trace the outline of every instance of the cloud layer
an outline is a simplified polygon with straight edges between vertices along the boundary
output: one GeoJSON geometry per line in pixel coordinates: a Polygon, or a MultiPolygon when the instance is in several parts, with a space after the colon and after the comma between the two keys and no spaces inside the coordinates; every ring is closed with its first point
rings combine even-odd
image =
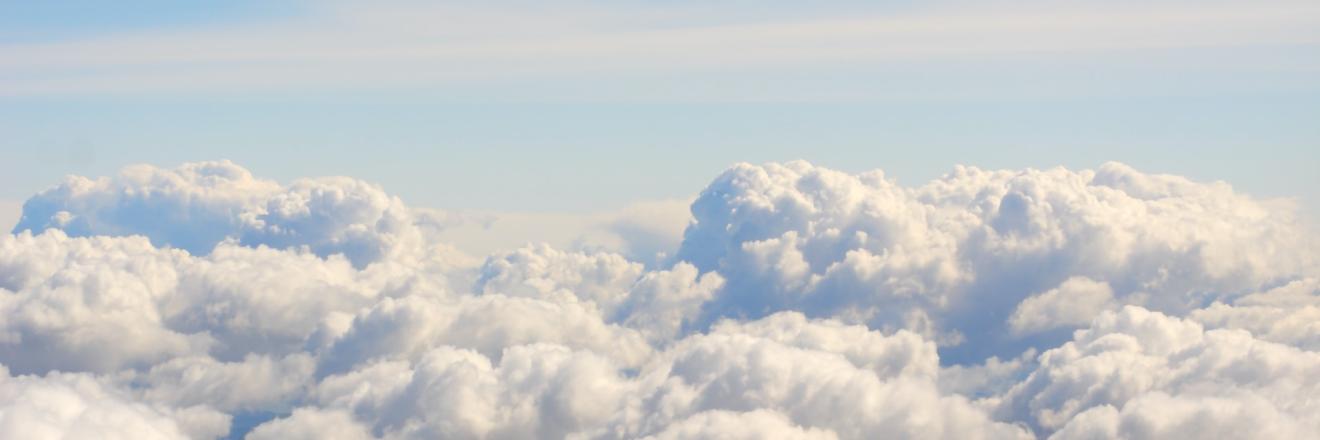
{"type": "Polygon", "coordinates": [[[109,178],[72,177],[30,199],[14,232],[0,237],[0,436],[34,438],[96,435],[129,438],[783,438],[1184,438],[1226,433],[1241,438],[1308,438],[1320,431],[1320,351],[1320,281],[1314,236],[1288,203],[1253,199],[1222,183],[1201,183],[1110,163],[1093,170],[985,170],[963,167],[920,187],[901,186],[878,171],[852,175],[801,162],[734,166],[713,180],[691,205],[692,217],[677,249],[659,249],[654,236],[624,237],[614,251],[594,243],[564,250],[536,244],[473,258],[442,242],[443,214],[407,206],[375,185],[345,177],[306,179],[287,184],[261,179],[230,162],[207,162],[166,169],[137,165],[109,178]]]}

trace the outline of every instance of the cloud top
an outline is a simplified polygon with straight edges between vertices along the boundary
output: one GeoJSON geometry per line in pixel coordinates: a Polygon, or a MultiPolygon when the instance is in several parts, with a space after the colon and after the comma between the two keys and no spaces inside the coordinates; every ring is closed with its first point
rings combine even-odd
{"type": "Polygon", "coordinates": [[[436,212],[407,206],[375,185],[341,176],[274,183],[223,160],[166,169],[139,165],[107,178],[72,177],[28,200],[16,230],[0,241],[0,436],[30,438],[95,436],[133,438],[801,438],[1178,438],[1225,434],[1245,438],[1315,438],[1320,429],[1320,351],[1320,282],[1314,240],[1288,205],[1253,199],[1226,185],[1146,173],[1113,162],[1092,170],[985,170],[963,166],[924,186],[902,186],[879,171],[849,174],[801,162],[735,165],[714,179],[691,204],[692,219],[676,249],[654,249],[653,226],[634,242],[648,244],[641,262],[590,244],[562,250],[538,243],[470,259],[438,239],[436,212]]]}

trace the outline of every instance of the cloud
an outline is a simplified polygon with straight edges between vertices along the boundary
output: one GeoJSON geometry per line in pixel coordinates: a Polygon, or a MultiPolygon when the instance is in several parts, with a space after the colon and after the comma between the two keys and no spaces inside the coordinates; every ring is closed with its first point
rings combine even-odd
{"type": "Polygon", "coordinates": [[[314,409],[299,409],[288,417],[260,425],[244,438],[254,440],[313,440],[331,438],[350,440],[364,440],[373,438],[366,428],[355,422],[347,412],[341,411],[325,411],[314,409]]]}
{"type": "Polygon", "coordinates": [[[93,438],[116,439],[164,439],[213,438],[226,434],[229,428],[229,416],[204,407],[178,409],[154,407],[134,401],[122,391],[105,386],[94,377],[82,374],[52,373],[45,376],[12,376],[0,365],[0,437],[34,439],[93,438]]]}
{"type": "Polygon", "coordinates": [[[1298,244],[1315,242],[1290,208],[1258,202],[1221,183],[1202,184],[1175,176],[1144,174],[1122,164],[1108,163],[1096,170],[1051,170],[990,171],[964,167],[921,187],[902,187],[878,171],[851,175],[801,162],[736,166],[715,179],[693,204],[694,223],[688,228],[676,258],[721,275],[726,285],[704,309],[705,324],[726,317],[757,317],[780,310],[799,310],[810,316],[834,317],[885,329],[910,328],[942,343],[948,355],[961,362],[979,361],[992,355],[1014,356],[1028,345],[1050,342],[1014,338],[1005,327],[1017,311],[1019,330],[1075,323],[1111,302],[1136,303],[1169,313],[1186,314],[1214,298],[1229,298],[1315,273],[1315,248],[1298,244]],[[1083,278],[1108,285],[1108,294],[1093,285],[1082,295],[1048,289],[1083,287],[1083,278]],[[1039,314],[1042,308],[1068,312],[1047,322],[1039,314]]]}
{"type": "Polygon", "coordinates": [[[1313,396],[1320,390],[1320,353],[1260,340],[1241,330],[1205,330],[1200,324],[1129,305],[1118,312],[1106,312],[1095,319],[1090,328],[1078,332],[1072,341],[1041,354],[1039,366],[1022,382],[1006,393],[997,413],[1000,417],[1027,421],[1041,433],[1058,432],[1063,439],[1095,432],[1106,436],[1162,438],[1213,432],[1265,438],[1278,434],[1289,437],[1304,433],[1312,437],[1320,425],[1313,396]],[[1257,431],[1262,426],[1269,426],[1278,431],[1257,431]],[[1229,416],[1208,426],[1203,422],[1229,416]]]}
{"type": "Polygon", "coordinates": [[[801,427],[786,432],[825,438],[868,438],[889,435],[930,438],[1021,438],[1027,434],[1013,426],[994,422],[962,397],[941,395],[933,383],[938,370],[934,345],[909,332],[890,336],[835,322],[809,322],[801,314],[785,313],[752,323],[723,323],[707,335],[689,336],[655,357],[634,375],[621,374],[620,365],[599,348],[587,351],[543,343],[508,346],[495,359],[479,352],[439,345],[411,362],[395,360],[375,363],[324,378],[316,391],[317,411],[345,411],[386,437],[430,437],[557,438],[572,432],[589,433],[591,437],[622,438],[655,435],[663,438],[689,432],[721,438],[742,430],[731,418],[768,419],[778,427],[801,427]],[[731,415],[730,411],[762,410],[751,414],[731,415]]]}
{"type": "Polygon", "coordinates": [[[1268,401],[1252,394],[1225,398],[1177,398],[1157,392],[1133,399],[1120,411],[1109,405],[1097,407],[1080,414],[1062,430],[1049,438],[1054,439],[1104,438],[1154,439],[1173,438],[1210,438],[1214,437],[1246,439],[1315,438],[1315,425],[1299,424],[1294,417],[1281,412],[1268,401]]]}
{"type": "Polygon", "coordinates": [[[561,252],[543,244],[491,256],[481,268],[475,290],[484,295],[497,294],[540,299],[571,304],[582,303],[598,310],[604,320],[640,331],[653,343],[662,345],[690,329],[702,306],[722,285],[723,279],[716,273],[699,274],[693,265],[681,262],[666,270],[644,271],[642,265],[625,259],[621,255],[604,252],[561,252]]]}
{"type": "Polygon", "coordinates": [[[146,235],[155,245],[177,247],[199,255],[208,253],[215,245],[230,238],[248,246],[264,245],[280,249],[306,247],[320,255],[343,254],[360,267],[416,245],[420,233],[415,219],[398,198],[387,195],[379,187],[354,179],[338,177],[299,180],[288,186],[253,177],[250,172],[228,161],[191,163],[169,170],[143,165],[127,167],[115,178],[88,179],[76,175],[28,200],[15,232],[60,229],[73,236],[108,235],[146,235]]]}
{"type": "Polygon", "coordinates": [[[1231,300],[1232,305],[1217,302],[1203,309],[1192,311],[1190,317],[1208,327],[1242,329],[1249,331],[1257,338],[1290,345],[1312,351],[1320,351],[1320,279],[1306,278],[1263,292],[1248,295],[1231,300]]]}
{"type": "Polygon", "coordinates": [[[489,295],[475,298],[467,297],[454,302],[430,300],[417,296],[411,296],[396,300],[388,298],[355,317],[345,333],[327,349],[320,368],[321,373],[338,373],[368,362],[386,359],[415,360],[435,346],[451,346],[476,350],[487,357],[498,359],[505,347],[539,342],[554,343],[604,353],[624,365],[637,365],[648,356],[650,348],[638,332],[602,322],[598,311],[593,307],[576,303],[559,303],[522,298],[489,295]]]}
{"type": "Polygon", "coordinates": [[[907,437],[912,438],[1024,438],[1029,435],[1015,426],[994,422],[964,398],[939,394],[932,376],[938,365],[933,345],[912,334],[886,336],[857,327],[843,326],[836,322],[808,322],[799,314],[789,312],[744,325],[734,324],[718,326],[708,334],[689,337],[657,357],[660,361],[638,374],[643,383],[637,401],[644,405],[632,416],[640,420],[615,426],[610,430],[625,437],[651,434],[650,430],[678,423],[711,410],[736,411],[758,408],[776,411],[788,417],[795,425],[825,429],[843,438],[907,437]]]}
{"type": "Polygon", "coordinates": [[[804,429],[793,424],[786,416],[773,411],[757,410],[746,412],[737,412],[713,410],[700,413],[668,427],[662,432],[644,438],[657,440],[676,439],[778,439],[823,440],[838,439],[837,435],[829,431],[818,429],[804,429]]]}
{"type": "MultiPolygon", "coordinates": [[[[677,5],[640,9],[625,6],[563,5],[551,8],[514,4],[475,6],[421,5],[409,2],[363,6],[319,5],[298,16],[272,22],[219,24],[202,29],[150,29],[130,34],[0,46],[0,67],[10,73],[0,85],[0,95],[83,93],[343,87],[363,88],[447,86],[493,80],[511,84],[528,77],[654,72],[681,73],[811,66],[835,68],[975,55],[989,57],[1069,51],[1100,55],[1144,50],[1316,44],[1317,9],[1309,2],[1285,0],[1242,4],[1166,1],[1135,8],[1088,2],[1064,5],[1044,1],[1014,7],[939,3],[907,8],[844,8],[833,12],[792,8],[795,13],[749,12],[734,7],[677,5]]],[[[1294,63],[1279,62],[1279,68],[1296,68],[1294,63]]]]}
{"type": "Polygon", "coordinates": [[[128,383],[145,401],[180,406],[206,405],[225,412],[246,411],[265,411],[280,412],[287,411],[290,405],[302,397],[313,382],[314,358],[302,353],[296,353],[280,358],[257,355],[250,355],[238,362],[224,363],[205,356],[175,358],[156,365],[144,372],[133,376],[128,383]]]}
{"type": "Polygon", "coordinates": [[[0,362],[19,373],[43,373],[50,370],[111,372],[128,367],[144,367],[173,357],[205,353],[215,341],[207,335],[181,333],[166,327],[159,305],[172,291],[179,276],[178,265],[189,258],[184,252],[156,249],[144,238],[69,238],[58,230],[37,236],[26,234],[0,236],[0,278],[5,282],[0,288],[0,312],[5,318],[0,324],[0,362]]]}
{"type": "MultiPolygon", "coordinates": [[[[411,370],[394,368],[394,374],[356,374],[327,378],[318,391],[320,402],[332,408],[350,409],[359,417],[370,421],[374,431],[393,437],[420,438],[558,438],[600,423],[609,417],[622,402],[625,382],[609,360],[589,352],[576,352],[561,346],[536,344],[511,347],[503,352],[497,365],[477,352],[443,347],[435,349],[422,356],[411,370]],[[371,394],[361,393],[367,389],[380,390],[371,394]]],[[[372,370],[386,367],[379,364],[372,370]]]]}
{"type": "MultiPolygon", "coordinates": [[[[210,162],[173,168],[131,167],[115,178],[72,178],[26,202],[22,227],[0,238],[0,435],[29,438],[96,435],[132,438],[325,438],[885,438],[1163,438],[1225,433],[1241,437],[1304,438],[1320,430],[1320,410],[1310,396],[1320,394],[1317,248],[1291,207],[1254,200],[1226,185],[1144,173],[1113,162],[1092,170],[985,170],[963,167],[923,186],[903,187],[877,171],[852,175],[804,163],[736,165],[717,177],[691,204],[691,222],[674,248],[639,256],[665,244],[555,247],[536,243],[472,258],[445,244],[441,233],[459,222],[407,205],[373,185],[347,178],[303,179],[287,185],[257,178],[231,162],[210,162]]],[[[655,222],[670,227],[687,213],[655,222]]]]}
{"type": "Polygon", "coordinates": [[[1081,276],[1067,279],[1057,287],[1025,299],[1017,307],[1008,321],[1009,326],[1014,332],[1023,333],[1045,330],[1065,326],[1083,326],[1101,312],[1114,307],[1112,290],[1107,285],[1081,276]]]}
{"type": "Polygon", "coordinates": [[[521,248],[488,258],[481,270],[481,276],[477,282],[476,290],[485,294],[499,294],[537,298],[591,302],[608,313],[618,307],[630,286],[643,272],[642,265],[629,261],[620,255],[607,253],[562,252],[545,245],[521,248]]]}
{"type": "Polygon", "coordinates": [[[315,254],[221,244],[211,254],[197,258],[180,250],[156,248],[142,236],[70,238],[58,229],[39,234],[0,235],[0,300],[0,310],[8,318],[0,322],[0,361],[19,373],[38,373],[50,370],[110,372],[125,368],[143,368],[173,357],[209,354],[225,361],[237,361],[252,353],[281,355],[301,351],[330,318],[347,317],[375,303],[379,295],[415,289],[439,296],[447,293],[446,266],[431,261],[381,264],[359,272],[342,257],[319,258],[315,254]],[[418,275],[416,269],[430,270],[430,274],[418,275]]]}

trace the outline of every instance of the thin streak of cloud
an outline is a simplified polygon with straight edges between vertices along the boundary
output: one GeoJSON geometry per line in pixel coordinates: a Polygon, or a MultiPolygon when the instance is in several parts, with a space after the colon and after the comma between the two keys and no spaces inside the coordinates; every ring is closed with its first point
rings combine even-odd
{"type": "Polygon", "coordinates": [[[287,22],[182,32],[151,32],[70,42],[0,46],[0,94],[15,95],[72,92],[140,91],[262,86],[361,87],[433,85],[488,78],[515,78],[540,75],[670,71],[683,72],[799,66],[819,68],[876,63],[896,63],[972,55],[998,56],[1025,53],[1107,53],[1162,49],[1320,44],[1320,7],[1309,3],[1275,2],[1257,5],[1159,6],[1133,10],[1050,6],[1028,11],[944,9],[851,17],[816,17],[768,22],[693,23],[698,17],[678,15],[674,25],[622,27],[616,25],[646,18],[623,10],[577,11],[573,14],[506,9],[398,8],[368,14],[352,8],[339,8],[287,22]]]}

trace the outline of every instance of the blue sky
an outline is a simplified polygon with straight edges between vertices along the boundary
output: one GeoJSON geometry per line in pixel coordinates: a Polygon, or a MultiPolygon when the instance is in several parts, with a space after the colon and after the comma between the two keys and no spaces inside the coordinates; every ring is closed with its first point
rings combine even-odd
{"type": "Polygon", "coordinates": [[[881,168],[909,186],[936,177],[958,164],[995,168],[1050,167],[1091,168],[1112,159],[1149,171],[1180,174],[1201,180],[1224,180],[1254,195],[1297,198],[1312,212],[1320,201],[1320,35],[1320,7],[1313,2],[938,2],[865,3],[653,2],[533,4],[282,2],[2,2],[0,22],[0,149],[4,154],[0,199],[12,206],[67,174],[106,175],[131,162],[171,166],[186,161],[229,158],[262,175],[287,181],[301,176],[343,174],[378,182],[411,204],[441,208],[573,212],[613,209],[637,201],[690,197],[730,163],[804,159],[850,172],[881,168]]]}

